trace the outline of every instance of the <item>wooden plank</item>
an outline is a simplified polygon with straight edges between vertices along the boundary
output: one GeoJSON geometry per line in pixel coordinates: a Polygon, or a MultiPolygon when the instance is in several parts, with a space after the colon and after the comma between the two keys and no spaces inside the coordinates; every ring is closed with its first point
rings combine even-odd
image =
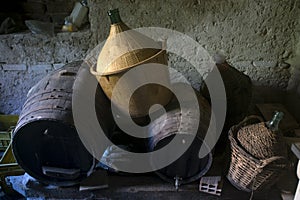
{"type": "Polygon", "coordinates": [[[259,110],[266,121],[269,121],[273,116],[275,111],[280,111],[284,113],[284,116],[282,120],[279,125],[279,127],[283,132],[283,133],[299,128],[299,124],[295,119],[282,104],[256,104],[256,106],[259,110]]]}

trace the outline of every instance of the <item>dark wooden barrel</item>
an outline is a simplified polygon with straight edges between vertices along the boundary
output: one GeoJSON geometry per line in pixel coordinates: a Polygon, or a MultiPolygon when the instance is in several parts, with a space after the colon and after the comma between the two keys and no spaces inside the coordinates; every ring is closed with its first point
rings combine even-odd
{"type": "Polygon", "coordinates": [[[196,137],[191,135],[193,134],[188,132],[181,133],[178,129],[180,122],[181,116],[188,116],[191,110],[184,108],[180,108],[175,96],[172,100],[166,107],[166,113],[153,121],[150,125],[149,130],[149,135],[155,135],[150,139],[149,146],[151,152],[162,148],[170,142],[175,136],[179,137],[183,141],[187,140],[191,137],[195,137],[192,143],[185,153],[173,163],[155,172],[164,180],[176,184],[176,176],[178,179],[178,184],[185,184],[197,180],[208,171],[212,163],[212,152],[203,140],[206,135],[210,121],[211,109],[208,101],[204,98],[196,91],[197,96],[200,109],[200,121],[197,121],[192,118],[188,124],[183,124],[187,130],[196,123],[198,123],[198,129],[196,135],[196,137]],[[203,158],[198,158],[199,152],[201,147],[205,147],[209,153],[203,158]]]}
{"type": "MultiPolygon", "coordinates": [[[[74,125],[72,111],[72,97],[73,85],[78,71],[83,61],[77,61],[65,65],[64,67],[48,75],[38,82],[30,91],[27,96],[27,99],[23,106],[17,125],[13,133],[12,140],[13,153],[20,166],[30,175],[40,181],[49,184],[64,186],[72,185],[77,183],[87,176],[88,172],[93,169],[95,162],[94,158],[86,149],[82,143],[76,130],[74,125]]],[[[104,103],[103,107],[109,108],[109,102],[99,86],[95,96],[97,102],[104,103]]],[[[106,120],[110,116],[106,115],[106,120]]]]}

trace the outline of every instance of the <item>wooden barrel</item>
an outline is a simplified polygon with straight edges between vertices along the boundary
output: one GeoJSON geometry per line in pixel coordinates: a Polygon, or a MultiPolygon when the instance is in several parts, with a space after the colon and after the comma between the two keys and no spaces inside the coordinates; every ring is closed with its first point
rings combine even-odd
{"type": "MultiPolygon", "coordinates": [[[[28,94],[27,99],[23,106],[17,125],[13,133],[12,140],[13,153],[20,166],[30,175],[40,181],[49,184],[64,186],[72,185],[77,183],[87,176],[88,172],[93,169],[95,162],[94,158],[86,149],[82,143],[76,130],[74,125],[72,111],[72,99],[73,85],[78,71],[83,61],[77,61],[66,65],[62,68],[48,75],[41,80],[32,88],[28,94]]],[[[97,102],[104,103],[103,108],[109,108],[109,101],[105,96],[99,86],[96,95],[97,102]]],[[[105,119],[110,119],[109,113],[105,119]]]]}
{"type": "Polygon", "coordinates": [[[186,116],[188,117],[191,110],[184,108],[180,108],[176,98],[173,98],[171,102],[166,107],[166,113],[153,121],[150,125],[149,130],[149,135],[155,135],[150,139],[149,146],[151,152],[162,148],[170,142],[175,136],[180,137],[181,141],[185,141],[191,137],[195,137],[192,143],[185,153],[173,163],[155,172],[164,180],[173,183],[177,180],[181,184],[189,183],[198,179],[208,171],[212,162],[212,153],[210,149],[203,140],[209,127],[211,112],[210,106],[206,99],[201,96],[197,93],[200,110],[200,121],[193,120],[193,118],[186,124],[182,124],[187,131],[194,124],[199,123],[196,137],[192,133],[186,132],[182,133],[178,129],[182,116],[186,116]],[[204,147],[209,153],[205,157],[201,158],[198,157],[201,146],[204,147]]]}

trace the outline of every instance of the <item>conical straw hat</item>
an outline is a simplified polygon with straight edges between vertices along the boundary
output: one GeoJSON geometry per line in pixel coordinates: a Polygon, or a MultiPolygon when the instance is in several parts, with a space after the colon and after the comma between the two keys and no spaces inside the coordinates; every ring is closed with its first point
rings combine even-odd
{"type": "Polygon", "coordinates": [[[165,51],[162,44],[138,32],[139,31],[131,30],[126,24],[122,23],[112,24],[110,30],[110,34],[100,53],[98,57],[96,71],[97,75],[106,75],[118,73],[143,63],[152,58],[161,54],[162,51],[165,51]]]}

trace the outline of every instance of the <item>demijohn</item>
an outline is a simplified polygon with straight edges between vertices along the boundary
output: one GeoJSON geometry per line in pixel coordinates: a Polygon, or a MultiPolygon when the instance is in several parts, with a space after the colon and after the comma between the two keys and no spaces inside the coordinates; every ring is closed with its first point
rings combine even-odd
{"type": "Polygon", "coordinates": [[[159,104],[163,106],[167,104],[172,99],[172,92],[166,87],[170,86],[169,73],[167,66],[168,61],[166,51],[162,42],[158,42],[143,34],[135,30],[130,29],[121,19],[118,9],[113,10],[107,11],[111,21],[110,33],[98,57],[96,69],[92,66],[91,73],[95,75],[103,90],[107,97],[112,100],[113,105],[117,107],[120,112],[120,116],[128,111],[132,118],[148,116],[149,110],[153,104],[159,104]],[[148,70],[140,71],[133,78],[123,77],[124,82],[116,89],[115,86],[122,76],[131,70],[135,69],[145,63],[148,70]],[[134,85],[145,80],[154,80],[153,83],[159,82],[166,86],[165,87],[159,84],[148,84],[142,85],[136,90],[133,89],[134,85]],[[159,71],[151,70],[159,66],[159,71]],[[115,88],[115,95],[112,99],[112,93],[115,88]]]}

